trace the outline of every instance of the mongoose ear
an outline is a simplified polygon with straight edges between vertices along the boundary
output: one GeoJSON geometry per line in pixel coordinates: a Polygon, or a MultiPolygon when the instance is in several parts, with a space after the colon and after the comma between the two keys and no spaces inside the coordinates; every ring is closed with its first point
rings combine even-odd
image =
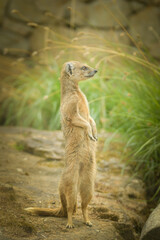
{"type": "Polygon", "coordinates": [[[72,69],[73,71],[73,64],[69,62],[69,63],[66,64],[65,70],[68,75],[71,76],[73,72],[72,69]]]}

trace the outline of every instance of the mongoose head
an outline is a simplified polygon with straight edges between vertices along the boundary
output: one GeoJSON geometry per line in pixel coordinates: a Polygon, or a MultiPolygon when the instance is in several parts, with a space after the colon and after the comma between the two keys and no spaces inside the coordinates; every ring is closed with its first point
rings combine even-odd
{"type": "Polygon", "coordinates": [[[78,82],[81,81],[88,79],[94,76],[97,71],[98,70],[94,69],[91,67],[85,64],[81,63],[77,61],[69,61],[71,62],[66,62],[63,67],[62,72],[65,76],[71,80],[78,82]]]}

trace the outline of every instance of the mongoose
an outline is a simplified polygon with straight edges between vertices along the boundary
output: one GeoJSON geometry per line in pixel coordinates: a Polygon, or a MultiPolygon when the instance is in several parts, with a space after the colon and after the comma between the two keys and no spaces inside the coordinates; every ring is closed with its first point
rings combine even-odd
{"type": "Polygon", "coordinates": [[[61,73],[60,81],[61,83],[61,105],[60,109],[61,113],[61,120],[62,128],[65,139],[65,167],[61,177],[59,188],[59,192],[61,203],[61,207],[56,209],[36,208],[28,208],[25,210],[39,215],[50,216],[68,217],[68,222],[66,226],[68,228],[73,228],[72,220],[72,216],[76,209],[78,192],[80,192],[81,200],[81,206],[85,224],[89,226],[93,226],[88,217],[87,207],[92,197],[94,189],[94,181],[96,169],[96,163],[95,156],[97,136],[96,124],[90,115],[88,103],[85,96],[78,86],[78,82],[93,77],[97,71],[85,64],[83,64],[77,61],[72,61],[64,64],[61,73]]]}

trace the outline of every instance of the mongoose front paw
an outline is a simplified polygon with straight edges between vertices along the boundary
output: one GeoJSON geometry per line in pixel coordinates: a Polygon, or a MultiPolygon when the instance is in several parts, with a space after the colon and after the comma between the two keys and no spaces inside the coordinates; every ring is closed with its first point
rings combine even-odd
{"type": "Polygon", "coordinates": [[[97,141],[92,135],[88,135],[91,140],[93,141],[97,141]]]}
{"type": "Polygon", "coordinates": [[[70,228],[68,229],[74,228],[74,225],[72,224],[67,223],[66,228],[70,228]]]}
{"type": "Polygon", "coordinates": [[[97,136],[93,136],[95,139],[95,141],[98,141],[98,137],[97,136]]]}

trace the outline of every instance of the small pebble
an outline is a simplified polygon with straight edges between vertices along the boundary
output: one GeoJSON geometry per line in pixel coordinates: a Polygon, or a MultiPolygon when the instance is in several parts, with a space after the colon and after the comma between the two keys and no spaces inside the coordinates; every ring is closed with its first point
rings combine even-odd
{"type": "Polygon", "coordinates": [[[17,172],[23,173],[23,169],[19,168],[17,168],[17,172]]]}

